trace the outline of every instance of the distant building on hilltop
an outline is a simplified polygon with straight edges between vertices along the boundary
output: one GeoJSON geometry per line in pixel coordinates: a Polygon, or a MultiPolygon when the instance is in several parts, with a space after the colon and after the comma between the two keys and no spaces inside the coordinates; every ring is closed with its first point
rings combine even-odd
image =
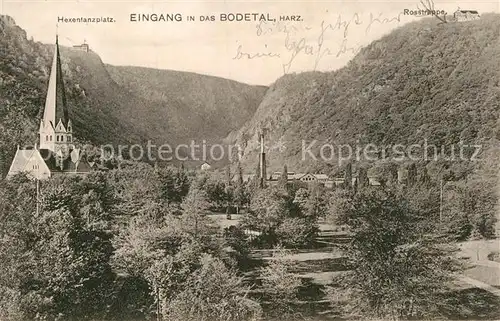
{"type": "Polygon", "coordinates": [[[37,143],[31,148],[22,149],[18,147],[7,176],[10,177],[18,173],[23,172],[36,179],[46,179],[54,175],[65,174],[79,174],[91,172],[92,164],[87,161],[85,156],[81,149],[76,148],[73,144],[73,126],[68,114],[58,42],[56,37],[55,51],[49,81],[43,117],[40,124],[39,131],[39,146],[37,143]]]}
{"type": "Polygon", "coordinates": [[[480,15],[479,15],[478,11],[474,10],[462,10],[458,9],[454,14],[454,19],[458,22],[466,21],[470,21],[480,19],[480,15]]]}
{"type": "Polygon", "coordinates": [[[80,45],[74,45],[73,48],[75,50],[81,51],[88,52],[90,51],[90,47],[89,46],[86,42],[85,40],[84,43],[80,45]]]}

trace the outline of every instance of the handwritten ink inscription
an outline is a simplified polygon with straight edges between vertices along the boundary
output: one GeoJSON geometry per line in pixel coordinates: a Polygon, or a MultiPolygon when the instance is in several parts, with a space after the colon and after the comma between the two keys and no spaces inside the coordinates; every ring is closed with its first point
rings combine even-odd
{"type": "MultiPolygon", "coordinates": [[[[268,57],[273,58],[273,57],[277,58],[281,57],[279,53],[265,52],[267,53],[255,53],[251,54],[249,53],[243,52],[242,47],[242,45],[239,45],[235,57],[232,58],[235,59],[240,59],[244,58],[249,59],[259,58],[268,57]]],[[[264,46],[267,47],[267,45],[264,46]]]]}
{"type": "MultiPolygon", "coordinates": [[[[400,14],[393,17],[385,17],[382,13],[376,14],[371,13],[364,17],[357,13],[345,18],[341,15],[329,21],[325,19],[316,25],[306,25],[295,20],[262,21],[257,24],[255,34],[257,38],[264,40],[270,38],[274,40],[272,48],[265,43],[263,50],[250,52],[240,43],[236,49],[236,54],[231,58],[235,60],[262,59],[273,59],[280,61],[284,73],[289,73],[297,59],[302,58],[311,59],[311,69],[316,70],[325,57],[329,56],[336,58],[346,54],[354,55],[360,51],[362,47],[359,40],[360,36],[366,36],[375,25],[396,24],[400,22],[400,14]],[[276,44],[276,39],[280,39],[276,44]],[[349,36],[352,31],[353,35],[349,36]]],[[[295,19],[303,19],[298,15],[295,19]]]]}

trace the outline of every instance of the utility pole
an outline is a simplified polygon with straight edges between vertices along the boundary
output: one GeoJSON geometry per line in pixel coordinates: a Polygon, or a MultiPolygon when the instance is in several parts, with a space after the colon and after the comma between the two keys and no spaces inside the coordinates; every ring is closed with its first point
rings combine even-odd
{"type": "MultiPolygon", "coordinates": [[[[40,171],[39,164],[36,164],[34,167],[35,170],[36,168],[36,172],[34,176],[36,181],[36,217],[40,216],[39,215],[40,209],[40,171]]],[[[36,151],[38,148],[38,144],[35,143],[34,148],[36,151]]]]}
{"type": "Polygon", "coordinates": [[[195,216],[195,236],[197,239],[198,233],[198,213],[196,213],[195,216]]]}
{"type": "Polygon", "coordinates": [[[260,165],[260,188],[264,188],[266,184],[266,174],[267,176],[266,169],[266,165],[265,144],[264,139],[265,135],[265,129],[263,129],[260,135],[260,161],[259,159],[260,165]]]}
{"type": "Polygon", "coordinates": [[[439,222],[442,223],[442,219],[443,203],[443,179],[441,176],[440,185],[440,200],[439,217],[439,222]]]}
{"type": "Polygon", "coordinates": [[[40,183],[39,178],[36,178],[36,217],[40,216],[39,215],[40,207],[40,183]]]}
{"type": "Polygon", "coordinates": [[[160,290],[158,286],[157,287],[156,291],[157,301],[157,317],[157,321],[161,321],[161,314],[160,297],[160,290]]]}

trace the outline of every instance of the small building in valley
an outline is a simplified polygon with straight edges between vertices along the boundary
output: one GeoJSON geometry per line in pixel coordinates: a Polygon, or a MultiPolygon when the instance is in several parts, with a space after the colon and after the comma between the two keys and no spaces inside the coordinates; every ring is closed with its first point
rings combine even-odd
{"type": "MultiPolygon", "coordinates": [[[[333,186],[333,181],[325,174],[303,173],[288,172],[287,179],[288,182],[296,181],[300,181],[306,183],[319,183],[325,186],[325,187],[330,188],[333,186]]],[[[277,183],[281,177],[281,172],[274,172],[269,176],[268,183],[273,184],[277,183]]]]}
{"type": "Polygon", "coordinates": [[[201,164],[200,169],[204,171],[210,170],[212,167],[211,165],[206,162],[205,162],[201,164]]]}

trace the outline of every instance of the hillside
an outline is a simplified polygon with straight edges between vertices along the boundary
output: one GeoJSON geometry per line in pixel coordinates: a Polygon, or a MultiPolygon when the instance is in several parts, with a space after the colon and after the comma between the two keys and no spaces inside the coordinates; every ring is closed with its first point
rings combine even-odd
{"type": "Polygon", "coordinates": [[[147,127],[151,126],[156,127],[154,131],[160,133],[165,130],[169,130],[175,133],[188,144],[190,139],[213,141],[218,141],[232,131],[237,130],[252,117],[260,103],[267,89],[263,86],[251,86],[226,79],[185,72],[137,67],[105,65],[114,81],[147,103],[143,109],[136,107],[136,111],[147,127]]]}
{"type": "MultiPolygon", "coordinates": [[[[68,102],[69,115],[74,124],[76,138],[79,142],[97,144],[144,144],[148,139],[157,144],[189,143],[190,139],[220,141],[232,130],[236,130],[252,116],[267,88],[251,86],[219,78],[188,73],[141,68],[105,66],[97,53],[78,51],[61,46],[61,56],[68,102]]],[[[37,143],[39,120],[42,115],[54,45],[27,40],[26,32],[9,16],[0,16],[0,161],[1,172],[5,175],[18,143],[22,146],[37,143]]]]}
{"type": "Polygon", "coordinates": [[[268,130],[267,139],[271,147],[281,141],[286,148],[280,150],[268,150],[267,157],[271,170],[280,170],[285,162],[290,170],[319,170],[329,173],[337,172],[338,162],[313,161],[310,157],[302,161],[302,140],[308,145],[312,140],[319,141],[311,150],[318,156],[321,143],[361,145],[371,143],[379,146],[384,145],[424,143],[424,139],[439,147],[448,147],[461,141],[472,143],[490,144],[500,137],[500,25],[500,15],[486,13],[479,21],[438,25],[438,20],[429,18],[405,25],[363,49],[345,68],[332,72],[312,72],[286,75],[275,82],[270,88],[254,116],[240,131],[231,133],[227,138],[227,142],[237,142],[245,147],[244,162],[249,169],[254,167],[257,160],[257,135],[263,127],[268,130]]]}

